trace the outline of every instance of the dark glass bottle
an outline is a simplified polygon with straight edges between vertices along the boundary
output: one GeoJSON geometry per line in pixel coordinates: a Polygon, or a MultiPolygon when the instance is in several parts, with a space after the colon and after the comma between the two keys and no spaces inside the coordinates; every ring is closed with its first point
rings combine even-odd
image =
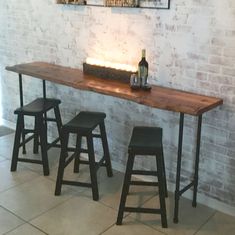
{"type": "Polygon", "coordinates": [[[138,65],[138,78],[139,76],[141,86],[145,86],[147,84],[148,70],[148,62],[146,60],[146,52],[144,48],[142,51],[142,58],[138,65]]]}

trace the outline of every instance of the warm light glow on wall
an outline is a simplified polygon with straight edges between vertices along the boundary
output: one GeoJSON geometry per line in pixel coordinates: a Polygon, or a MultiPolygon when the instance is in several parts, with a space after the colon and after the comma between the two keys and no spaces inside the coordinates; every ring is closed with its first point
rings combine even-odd
{"type": "Polygon", "coordinates": [[[92,58],[87,58],[86,61],[87,64],[95,65],[109,68],[113,68],[118,70],[122,70],[130,72],[134,72],[133,73],[137,71],[137,68],[134,66],[125,64],[109,62],[96,59],[92,58]]]}

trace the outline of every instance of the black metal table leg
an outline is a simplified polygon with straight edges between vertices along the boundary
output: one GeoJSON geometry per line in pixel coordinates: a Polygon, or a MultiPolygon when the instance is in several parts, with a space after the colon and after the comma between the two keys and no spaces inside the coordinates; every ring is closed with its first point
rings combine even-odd
{"type": "Polygon", "coordinates": [[[198,118],[197,136],[196,151],[195,166],[194,181],[193,179],[194,183],[193,199],[192,206],[195,207],[196,207],[197,203],[196,201],[197,197],[198,178],[199,159],[200,151],[201,132],[202,116],[201,114],[198,118]]]}
{"type": "MultiPolygon", "coordinates": [[[[23,107],[24,104],[23,99],[23,87],[22,78],[22,74],[19,74],[19,84],[20,100],[20,107],[23,107]]],[[[22,153],[25,154],[26,154],[26,149],[24,141],[25,143],[25,135],[24,131],[22,131],[22,140],[24,144],[23,143],[23,148],[22,153]]],[[[23,124],[23,128],[24,130],[24,119],[22,120],[23,124]]]]}
{"type": "Polygon", "coordinates": [[[46,99],[46,82],[47,81],[43,80],[43,98],[46,99]]]}
{"type": "Polygon", "coordinates": [[[19,85],[20,99],[20,107],[24,106],[23,105],[23,89],[22,78],[22,74],[19,74],[19,85]]]}
{"type": "Polygon", "coordinates": [[[180,189],[180,181],[181,163],[182,150],[183,136],[183,131],[184,117],[184,113],[180,113],[179,131],[178,149],[177,166],[176,181],[175,198],[175,199],[174,218],[174,220],[173,218],[174,223],[178,223],[178,213],[179,207],[180,189]]]}

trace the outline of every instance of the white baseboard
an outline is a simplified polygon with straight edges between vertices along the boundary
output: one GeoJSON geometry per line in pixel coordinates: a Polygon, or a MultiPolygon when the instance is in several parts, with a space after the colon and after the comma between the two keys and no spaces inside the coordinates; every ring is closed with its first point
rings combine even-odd
{"type": "MultiPolygon", "coordinates": [[[[205,205],[211,208],[230,215],[235,216],[235,207],[232,207],[224,203],[214,199],[206,196],[202,194],[198,193],[197,198],[197,202],[201,204],[205,205]]],[[[121,172],[125,172],[125,166],[122,165],[122,164],[114,162],[112,162],[112,165],[113,169],[114,169],[121,172]]],[[[15,130],[15,126],[16,124],[12,122],[10,122],[4,119],[2,119],[0,120],[2,124],[10,128],[15,130]]],[[[192,191],[186,191],[183,195],[183,197],[192,200],[192,195],[193,195],[192,191]]],[[[175,188],[175,184],[168,182],[168,191],[173,192],[174,192],[175,188]]],[[[147,179],[143,176],[138,177],[143,180],[147,179]]]]}

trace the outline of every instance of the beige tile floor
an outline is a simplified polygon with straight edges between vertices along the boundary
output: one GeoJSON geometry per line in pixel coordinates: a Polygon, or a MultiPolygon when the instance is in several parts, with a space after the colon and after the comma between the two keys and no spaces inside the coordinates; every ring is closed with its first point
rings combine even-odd
{"type": "MultiPolygon", "coordinates": [[[[96,235],[100,234],[109,235],[133,235],[148,235],[152,234],[159,235],[165,234],[174,235],[231,235],[235,234],[235,218],[216,211],[200,204],[196,209],[191,207],[191,202],[183,197],[180,202],[180,223],[176,224],[172,223],[173,208],[173,197],[172,193],[167,200],[168,229],[161,228],[159,215],[139,214],[125,214],[122,226],[115,226],[120,195],[123,179],[123,174],[119,172],[115,171],[114,177],[107,179],[105,170],[100,170],[98,175],[100,196],[100,200],[96,202],[92,200],[90,189],[66,186],[63,186],[61,196],[55,197],[54,194],[55,182],[57,171],[59,151],[56,149],[49,151],[51,173],[49,177],[42,176],[42,169],[40,165],[20,163],[16,172],[10,172],[10,163],[14,134],[0,137],[0,234],[17,235],[41,235],[46,234],[55,235],[86,235],[96,235]]],[[[145,191],[140,187],[135,187],[130,195],[128,199],[128,205],[144,205],[150,207],[159,207],[158,198],[152,187],[145,191]]],[[[83,166],[79,175],[80,179],[88,182],[89,176],[87,167],[83,166]]],[[[77,178],[78,176],[71,173],[73,168],[69,166],[65,174],[66,178],[77,178]]],[[[29,145],[27,156],[33,155],[29,145]]]]}

